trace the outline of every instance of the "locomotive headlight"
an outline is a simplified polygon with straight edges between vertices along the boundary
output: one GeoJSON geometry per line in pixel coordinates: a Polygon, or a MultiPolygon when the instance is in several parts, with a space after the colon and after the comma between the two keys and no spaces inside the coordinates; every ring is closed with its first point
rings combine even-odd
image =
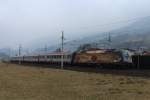
{"type": "Polygon", "coordinates": [[[118,60],[114,60],[113,62],[118,62],[118,60]]]}
{"type": "Polygon", "coordinates": [[[116,59],[112,62],[120,62],[121,60],[121,58],[117,58],[119,59],[116,59]]]}

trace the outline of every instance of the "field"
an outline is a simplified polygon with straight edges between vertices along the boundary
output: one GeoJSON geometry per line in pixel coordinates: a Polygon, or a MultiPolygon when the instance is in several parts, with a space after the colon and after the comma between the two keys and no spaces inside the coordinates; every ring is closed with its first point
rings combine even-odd
{"type": "Polygon", "coordinates": [[[86,70],[85,72],[85,68],[81,69],[77,69],[75,68],[71,70],[68,69],[62,70],[55,68],[45,68],[31,66],[23,65],[7,64],[1,63],[0,66],[0,99],[3,100],[149,100],[150,98],[150,71],[146,71],[142,70],[142,71],[133,70],[129,71],[125,70],[101,70],[97,71],[90,69],[86,70]]]}

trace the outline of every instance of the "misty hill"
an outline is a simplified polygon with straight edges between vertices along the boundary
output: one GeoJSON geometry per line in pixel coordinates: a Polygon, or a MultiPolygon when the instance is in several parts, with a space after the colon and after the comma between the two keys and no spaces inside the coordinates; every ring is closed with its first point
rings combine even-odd
{"type": "Polygon", "coordinates": [[[2,48],[4,49],[0,49],[0,59],[4,58],[8,58],[10,53],[10,50],[6,48],[2,48]]]}
{"type": "Polygon", "coordinates": [[[142,47],[143,48],[150,49],[150,17],[146,17],[141,19],[140,19],[132,23],[125,27],[115,30],[111,31],[107,33],[93,35],[79,40],[69,42],[65,45],[66,47],[66,48],[70,49],[74,49],[78,47],[79,45],[89,43],[95,45],[93,44],[97,44],[101,47],[103,47],[105,44],[107,48],[110,45],[106,45],[108,44],[108,41],[107,41],[109,37],[108,38],[108,33],[110,33],[111,37],[111,42],[112,40],[111,46],[114,48],[126,48],[137,49],[142,47]]]}
{"type": "MultiPolygon", "coordinates": [[[[119,29],[113,30],[109,32],[103,33],[99,33],[89,36],[84,37],[84,38],[71,41],[65,42],[65,44],[64,46],[67,51],[75,51],[80,45],[87,44],[98,45],[100,47],[109,47],[108,42],[108,33],[110,33],[111,37],[111,44],[112,48],[127,48],[136,49],[141,47],[143,48],[150,49],[150,17],[147,17],[140,19],[132,23],[125,27],[123,27],[119,29]]],[[[59,46],[55,46],[55,45],[48,48],[50,51],[54,51],[56,49],[60,47],[60,44],[59,46]]],[[[36,51],[44,51],[44,49],[39,49],[36,51]]]]}
{"type": "Polygon", "coordinates": [[[116,34],[116,36],[112,37],[112,43],[113,47],[124,48],[138,48],[143,47],[149,49],[150,47],[150,17],[146,17],[146,18],[141,19],[133,23],[126,27],[110,32],[113,34],[116,34]]]}

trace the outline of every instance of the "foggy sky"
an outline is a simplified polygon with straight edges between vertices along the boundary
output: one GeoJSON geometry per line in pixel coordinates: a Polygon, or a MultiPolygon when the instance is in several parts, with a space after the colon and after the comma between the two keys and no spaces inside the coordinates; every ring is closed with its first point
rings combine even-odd
{"type": "Polygon", "coordinates": [[[31,44],[31,43],[36,41],[45,42],[44,38],[49,39],[51,43],[47,44],[50,45],[59,42],[61,31],[64,30],[65,34],[68,39],[79,38],[84,36],[93,34],[95,32],[100,32],[108,30],[112,28],[114,26],[109,26],[104,28],[99,26],[105,24],[114,22],[120,20],[124,20],[131,19],[137,17],[149,16],[150,10],[150,1],[148,0],[0,0],[0,48],[7,47],[16,47],[20,44],[25,45],[31,44]]]}

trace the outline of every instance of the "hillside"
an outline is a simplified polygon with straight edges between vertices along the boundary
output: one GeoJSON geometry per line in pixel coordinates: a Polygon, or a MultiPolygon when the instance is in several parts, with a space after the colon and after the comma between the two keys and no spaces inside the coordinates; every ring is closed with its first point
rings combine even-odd
{"type": "MultiPolygon", "coordinates": [[[[134,22],[131,24],[125,27],[115,30],[111,31],[107,33],[99,34],[85,38],[84,38],[81,40],[77,41],[78,43],[78,45],[84,43],[90,43],[94,44],[96,43],[100,45],[101,48],[104,44],[107,44],[107,41],[109,37],[108,38],[108,33],[110,33],[111,37],[112,44],[111,42],[111,44],[113,48],[129,48],[136,49],[141,47],[144,48],[149,49],[150,47],[150,17],[146,17],[134,22]]],[[[71,48],[68,45],[72,43],[76,44],[73,42],[66,44],[66,48],[71,48]]]]}
{"type": "MultiPolygon", "coordinates": [[[[143,18],[133,22],[126,26],[119,29],[114,30],[104,33],[96,33],[98,34],[92,33],[94,34],[90,36],[86,36],[82,38],[70,41],[69,41],[64,44],[65,50],[70,51],[74,51],[81,45],[86,44],[90,44],[94,45],[97,44],[97,46],[101,48],[104,47],[109,47],[108,42],[108,33],[110,33],[111,37],[111,42],[112,40],[111,47],[114,48],[126,48],[137,49],[141,47],[143,48],[150,49],[150,30],[150,17],[147,17],[143,18]]],[[[49,46],[48,49],[49,51],[53,51],[60,47],[60,45],[49,46]]],[[[43,49],[39,48],[41,49],[36,49],[36,52],[44,52],[44,47],[43,49]]]]}
{"type": "Polygon", "coordinates": [[[23,65],[0,63],[0,78],[1,82],[0,91],[0,96],[1,100],[148,100],[149,97],[150,99],[150,79],[149,81],[150,74],[149,70],[107,70],[95,68],[80,67],[72,67],[68,69],[61,70],[54,66],[51,66],[52,68],[48,65],[48,68],[41,68],[45,66],[40,65],[39,67],[35,66],[23,65]]]}
{"type": "Polygon", "coordinates": [[[133,23],[126,27],[110,32],[113,34],[116,34],[116,36],[112,37],[112,41],[113,47],[129,48],[137,48],[141,47],[148,48],[149,50],[150,46],[149,44],[150,42],[150,17],[146,17],[146,18],[141,19],[133,23]]]}

